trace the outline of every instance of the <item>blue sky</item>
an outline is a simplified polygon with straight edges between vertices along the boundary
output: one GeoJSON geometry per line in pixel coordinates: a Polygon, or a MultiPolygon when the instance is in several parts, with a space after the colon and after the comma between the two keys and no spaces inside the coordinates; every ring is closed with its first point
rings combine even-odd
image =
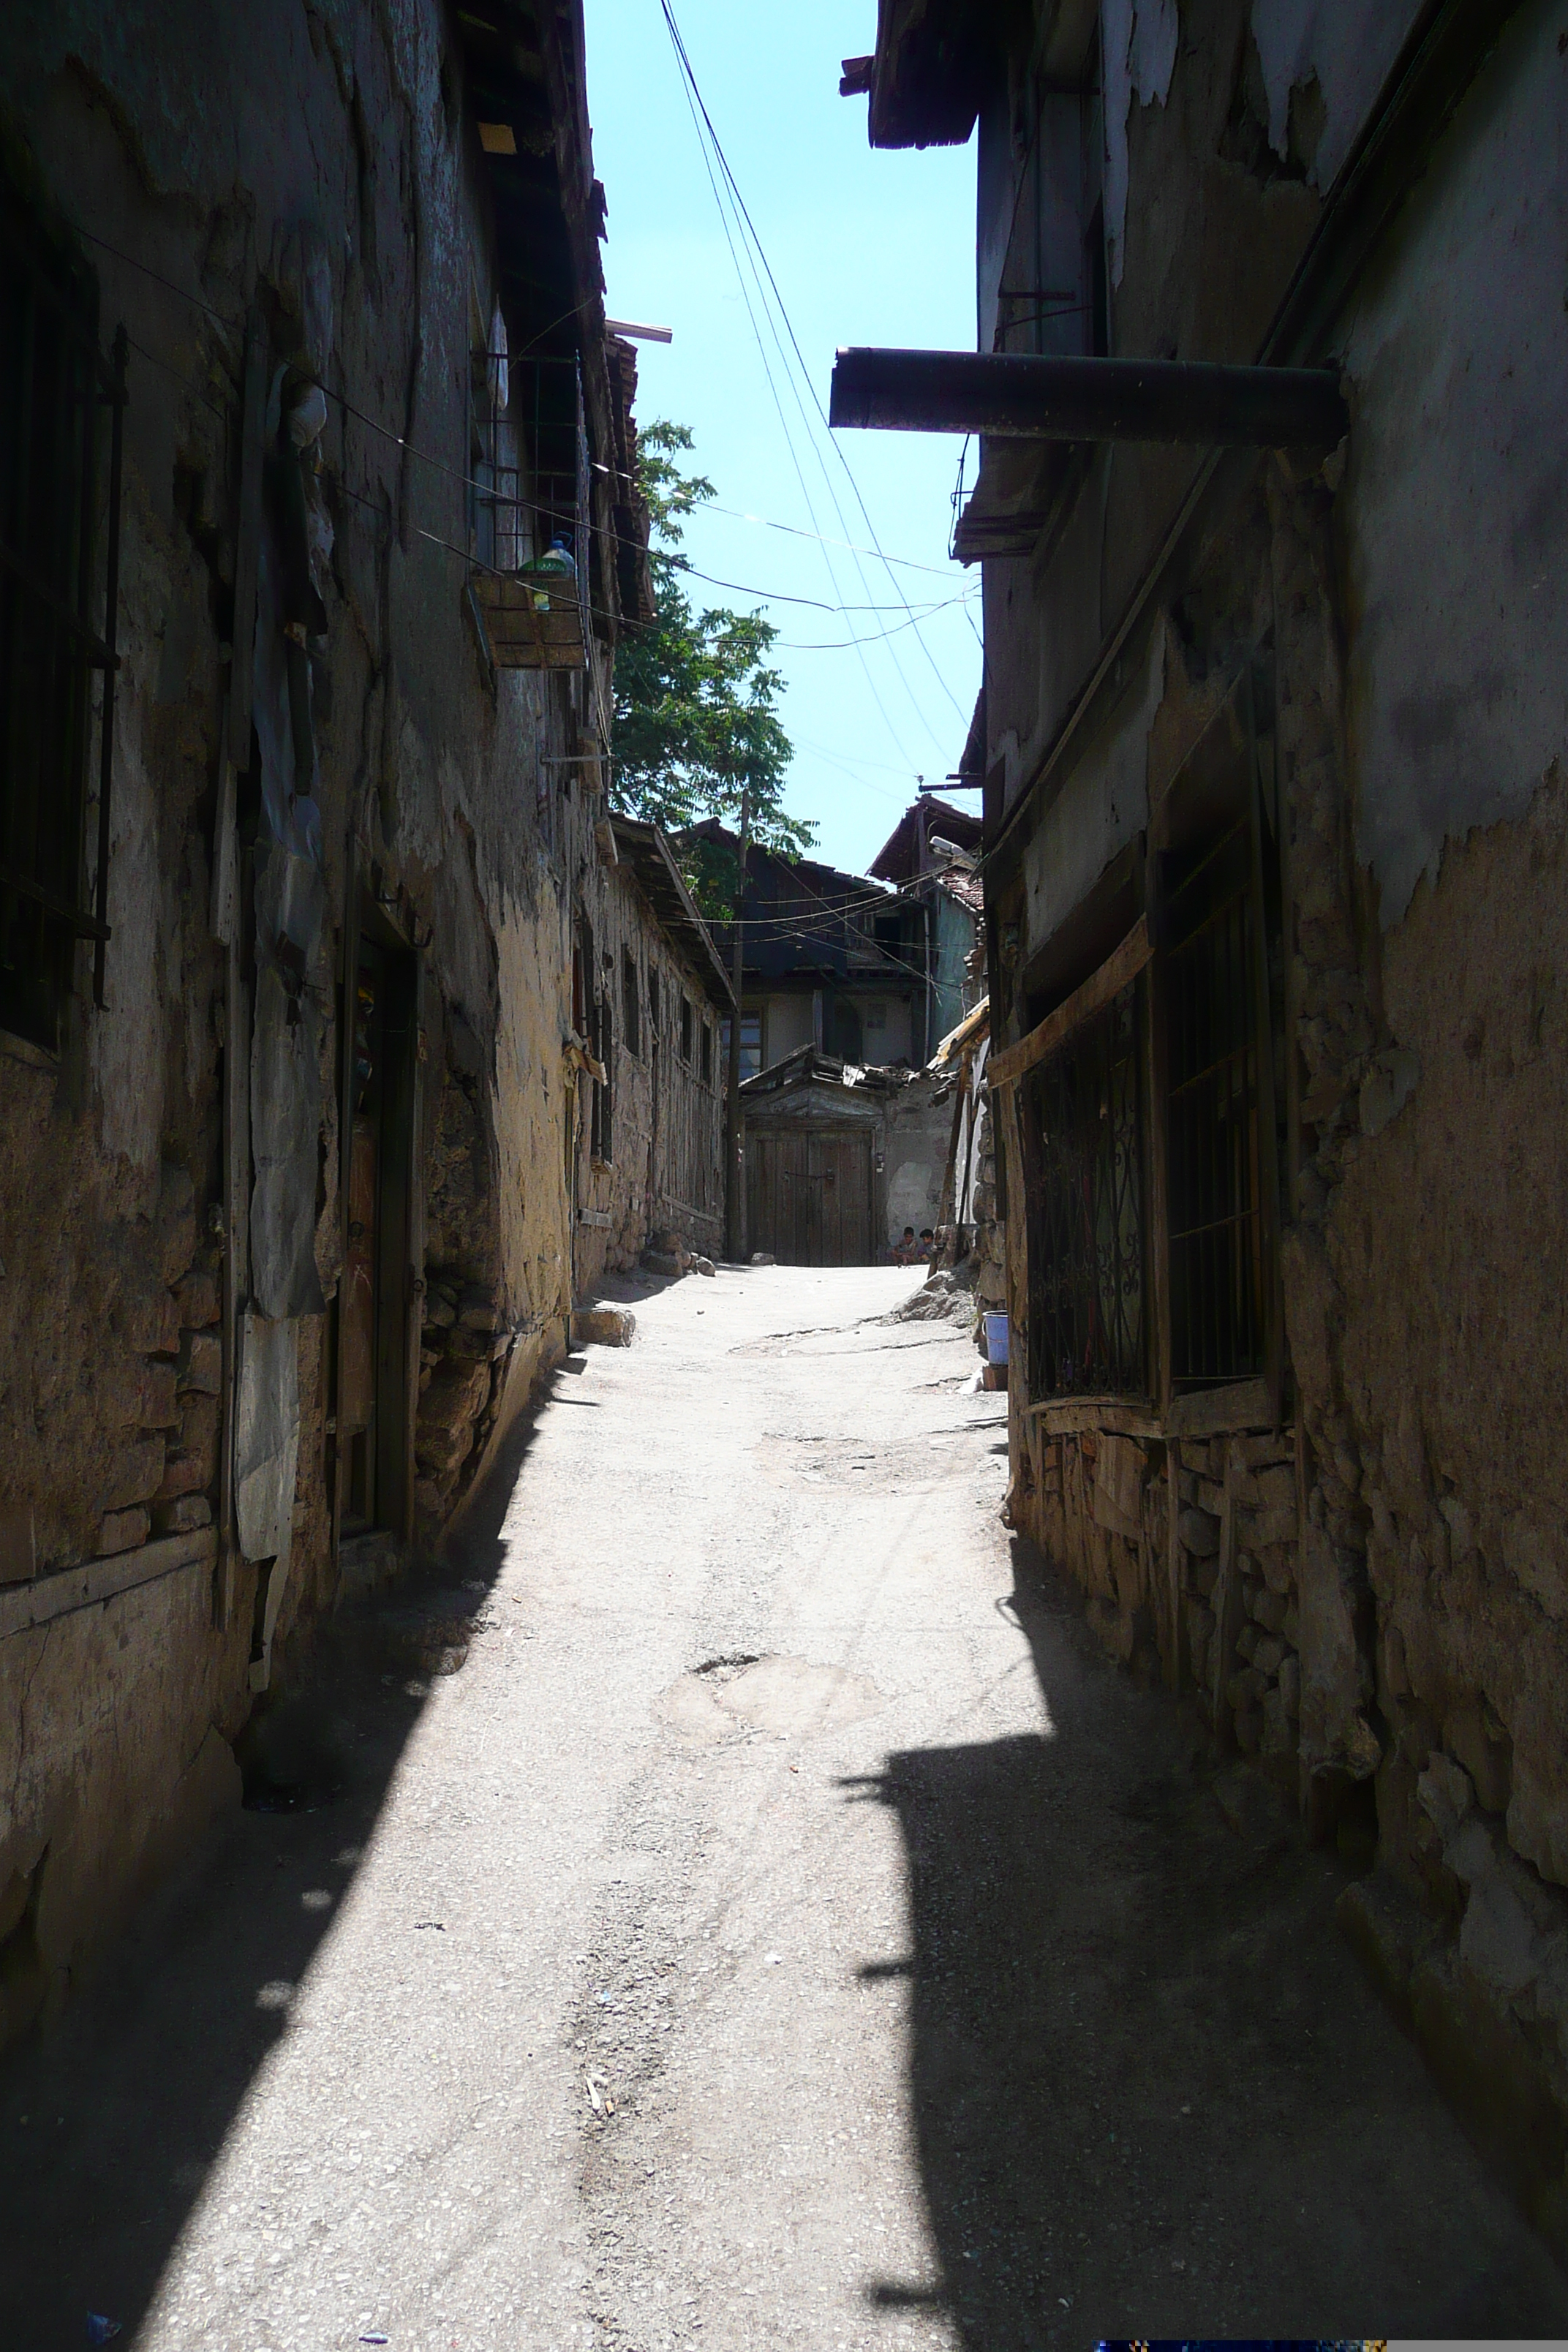
{"type": "MultiPolygon", "coordinates": [[[[795,748],[787,802],[819,827],[819,856],[862,871],[913,795],[917,772],[931,783],[957,766],[980,677],[977,604],[978,575],[947,561],[946,545],[960,445],[953,437],[846,432],[837,438],[886,555],[903,559],[892,582],[877,559],[710,510],[692,524],[686,551],[700,570],[763,594],[693,584],[694,593],[744,609],[763,605],[781,632],[775,658],[788,683],[782,716],[795,748]],[[853,649],[814,650],[896,628],[897,634],[853,649]],[[840,614],[784,599],[889,608],[840,614]],[[946,604],[910,629],[900,595],[915,610],[946,604]]],[[[673,0],[675,15],[714,125],[758,232],[825,410],[836,346],[855,342],[973,348],[974,150],[873,153],[867,141],[867,100],[838,97],[839,60],[874,46],[876,0],[804,0],[765,12],[731,0],[673,0]]],[[[608,193],[606,276],[610,315],[671,327],[671,346],[639,345],[639,415],[687,423],[721,507],[867,549],[872,537],[816,413],[808,434],[770,338],[766,345],[792,437],[786,437],[742,296],[658,0],[585,0],[595,168],[608,193]]]]}

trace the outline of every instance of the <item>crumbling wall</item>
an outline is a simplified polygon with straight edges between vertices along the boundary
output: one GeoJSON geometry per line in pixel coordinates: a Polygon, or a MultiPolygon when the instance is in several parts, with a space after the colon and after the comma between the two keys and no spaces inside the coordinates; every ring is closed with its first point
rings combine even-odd
{"type": "Polygon", "coordinates": [[[953,1082],[951,1078],[933,1078],[923,1073],[913,1074],[905,1087],[888,1097],[883,1128],[884,1186],[884,1237],[889,1250],[900,1240],[904,1225],[912,1224],[918,1235],[929,1227],[934,1231],[941,1213],[947,1148],[952,1125],[953,1082]]]}
{"type": "Polygon", "coordinates": [[[1273,761],[1286,838],[1286,1081],[1291,1107],[1280,1275],[1289,1360],[1285,1423],[1188,1436],[1139,1411],[1014,1403],[1014,1515],[1074,1571],[1113,1654],[1182,1687],[1218,1739],[1256,1756],[1360,1871],[1342,1916],[1439,2073],[1557,2244],[1568,2243],[1568,1569],[1556,1469],[1564,1446],[1560,1244],[1568,1213],[1558,1139],[1568,1079],[1563,876],[1568,829],[1563,597],[1548,588],[1561,469],[1542,420],[1568,352],[1557,280],[1568,173],[1560,108],[1568,9],[1521,10],[1456,118],[1365,287],[1347,340],[1352,434],[1322,469],[1270,458],[1259,500],[1234,514],[1179,604],[1168,611],[1164,688],[1147,734],[1151,796],[1201,730],[1238,647],[1268,646],[1273,683],[1273,761]],[[1444,427],[1410,433],[1413,407],[1444,427]]]}
{"type": "MultiPolygon", "coordinates": [[[[0,1979],[29,1989],[0,2019],[0,2038],[80,1966],[153,1869],[236,1790],[227,1748],[248,1711],[258,1637],[263,1675],[336,1594],[331,1311],[342,1263],[337,1006],[351,881],[421,961],[424,1127],[413,1241],[426,1316],[416,1448],[426,1535],[462,1501],[544,1355],[563,1342],[570,1291],[561,1066],[567,907],[594,859],[592,799],[561,781],[589,708],[582,678],[491,674],[462,597],[471,303],[492,279],[484,197],[466,141],[452,26],[425,0],[266,16],[178,6],[153,22],[83,7],[16,17],[0,44],[7,120],[100,275],[103,334],[131,325],[105,1011],[90,1007],[88,957],[60,1055],[0,1038],[0,1979]],[[321,935],[295,969],[244,906],[242,978],[253,1011],[279,978],[278,1020],[256,1034],[291,1060],[310,1118],[281,1137],[289,1216],[272,1218],[260,1132],[242,1197],[285,1255],[289,1298],[253,1319],[257,1350],[287,1391],[289,1491],[273,1499],[277,1564],[215,1560],[222,1417],[219,1278],[226,1232],[220,1096],[227,1052],[243,1056],[245,1117],[273,1105],[267,1052],[226,1035],[225,952],[213,935],[213,872],[232,646],[244,327],[254,303],[265,326],[271,394],[288,360],[332,387],[310,492],[326,631],[312,668],[314,814],[294,845],[320,888],[321,935]]],[[[237,782],[239,851],[263,844],[279,707],[259,677],[255,759],[237,782]]]]}

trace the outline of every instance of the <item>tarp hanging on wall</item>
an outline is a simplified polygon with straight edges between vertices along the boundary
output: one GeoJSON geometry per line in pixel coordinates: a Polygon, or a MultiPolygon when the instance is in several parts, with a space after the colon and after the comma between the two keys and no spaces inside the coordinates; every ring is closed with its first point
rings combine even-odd
{"type": "Polygon", "coordinates": [[[254,1168],[250,1234],[252,1291],[258,1310],[271,1319],[323,1312],[325,1304],[314,1255],[321,1107],[321,1067],[329,982],[321,961],[326,886],[315,861],[276,846],[258,854],[255,870],[257,982],[251,1051],[251,1142],[254,1168]]]}
{"type": "Polygon", "coordinates": [[[241,1552],[251,1560],[266,1559],[288,1551],[292,1524],[299,1448],[298,1329],[292,1321],[269,1319],[247,1312],[240,1329],[238,1395],[235,1432],[234,1483],[237,1521],[241,1552]]]}

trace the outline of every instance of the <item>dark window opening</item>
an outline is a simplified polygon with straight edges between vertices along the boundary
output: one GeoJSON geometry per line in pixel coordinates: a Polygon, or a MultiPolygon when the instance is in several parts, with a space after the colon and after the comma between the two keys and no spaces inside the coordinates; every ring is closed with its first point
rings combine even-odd
{"type": "Polygon", "coordinates": [[[1142,983],[1135,981],[1021,1084],[1028,1229],[1030,1383],[1032,1394],[1143,1395],[1148,1390],[1144,1305],[1143,1121],[1140,1043],[1142,983]]]}
{"type": "Polygon", "coordinates": [[[705,1019],[701,1024],[700,1040],[700,1076],[704,1084],[712,1084],[712,1033],[710,1025],[705,1019]]]}
{"type": "Polygon", "coordinates": [[[847,1063],[859,1063],[863,1057],[863,1040],[861,1018],[858,1006],[847,997],[834,997],[827,1010],[827,1052],[847,1063]]]}
{"type": "Polygon", "coordinates": [[[608,1164],[613,1159],[612,1109],[614,1039],[612,1006],[607,995],[595,1004],[594,1051],[604,1070],[604,1078],[594,1083],[591,1156],[608,1164]]]}
{"type": "MultiPolygon", "coordinates": [[[[762,1017],[760,1013],[742,1013],[740,1036],[740,1080],[742,1085],[762,1069],[762,1017]]],[[[721,1023],[721,1048],[727,1074],[729,1064],[731,1032],[731,1021],[727,1018],[721,1023]]]]}
{"type": "Polygon", "coordinates": [[[111,372],[99,356],[97,285],[91,270],[42,224],[15,185],[0,170],[0,1026],[55,1052],[73,985],[76,940],[96,940],[95,999],[102,1005],[117,586],[119,488],[125,342],[121,330],[111,372]],[[85,909],[94,670],[104,674],[98,732],[97,901],[94,914],[85,909]],[[110,412],[108,515],[98,515],[100,417],[106,405],[110,412]]]}
{"type": "Polygon", "coordinates": [[[660,1003],[659,988],[659,976],[658,971],[650,966],[647,982],[648,1005],[650,1035],[656,1042],[658,1034],[660,1003]]]}
{"type": "Polygon", "coordinates": [[[1251,828],[1244,813],[1215,838],[1168,859],[1166,876],[1167,940],[1164,990],[1168,1083],[1167,1164],[1173,1388],[1180,1391],[1260,1374],[1266,1370],[1266,1242],[1258,911],[1253,885],[1251,828]]]}
{"type": "Polygon", "coordinates": [[[692,1007],[689,1000],[683,997],[680,1009],[679,1050],[682,1061],[689,1065],[692,1058],[692,1030],[693,1023],[692,1007]]]}
{"type": "Polygon", "coordinates": [[[629,950],[623,948],[622,963],[623,1023],[626,1050],[634,1055],[640,1055],[640,998],[636,963],[629,950]]]}

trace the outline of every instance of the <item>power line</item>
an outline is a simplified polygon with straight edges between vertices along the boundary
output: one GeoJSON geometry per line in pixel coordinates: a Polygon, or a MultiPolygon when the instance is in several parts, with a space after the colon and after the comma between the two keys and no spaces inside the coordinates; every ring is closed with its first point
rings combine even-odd
{"type": "MultiPolygon", "coordinates": [[[[668,0],[659,0],[659,5],[672,45],[701,156],[742,295],[773,401],[777,412],[786,447],[816,537],[823,551],[824,561],[837,597],[843,601],[827,548],[826,537],[822,534],[811,497],[784,413],[757,318],[746,276],[738,253],[730,217],[710,153],[709,141],[736,203],[739,215],[748,218],[704,101],[668,0]],[[705,124],[709,136],[707,141],[702,134],[705,124]]],[[[863,649],[859,649],[858,656],[868,685],[890,737],[907,759],[908,753],[878,688],[863,649]]],[[[746,247],[758,293],[765,310],[767,306],[757,265],[746,247]]],[[[792,395],[799,406],[799,395],[791,378],[792,395]]],[[[929,724],[915,704],[917,714],[930,732],[929,724]]],[[[773,327],[774,341],[778,342],[777,331],[773,327]]],[[[821,459],[813,442],[813,452],[821,459]]],[[[862,575],[862,584],[870,592],[862,575]]]]}
{"type": "MultiPolygon", "coordinates": [[[[833,604],[821,600],[774,591],[765,591],[745,583],[738,583],[701,572],[689,562],[683,562],[678,567],[683,574],[735,593],[756,597],[767,602],[778,602],[805,606],[837,614],[862,613],[908,612],[910,608],[902,602],[893,604],[833,604]]],[[[931,600],[921,608],[922,612],[942,610],[960,598],[950,597],[941,600],[931,600]]]]}
{"type": "MultiPolygon", "coordinates": [[[[775,278],[729,163],[696,81],[695,75],[673,16],[670,0],[658,0],[684,70],[710,135],[721,167],[773,293],[801,373],[818,416],[826,434],[828,442],[844,470],[879,556],[888,571],[890,584],[897,590],[899,585],[880,548],[874,525],[853,471],[832,431],[800,346],[775,278]]],[[[917,637],[935,675],[961,719],[964,714],[938,664],[917,630],[917,637]]],[[[904,681],[918,711],[919,705],[908,682],[904,681]]],[[[834,503],[842,523],[844,520],[834,495],[834,503]]],[[[900,667],[899,673],[902,679],[903,674],[900,667]]]]}
{"type": "Polygon", "coordinates": [[[815,643],[778,639],[780,650],[808,650],[812,651],[846,650],[870,644],[881,643],[910,629],[920,627],[921,618],[929,619],[933,613],[947,609],[953,604],[968,604],[975,601],[971,595],[963,595],[927,609],[918,617],[912,614],[905,620],[891,625],[889,628],[865,635],[843,640],[815,643]]]}
{"type": "MultiPolygon", "coordinates": [[[[778,532],[837,547],[853,553],[874,555],[879,551],[858,547],[854,542],[823,538],[821,534],[741,510],[731,509],[709,500],[698,511],[716,514],[741,520],[778,532]]],[[[944,578],[951,578],[952,565],[933,566],[910,559],[883,556],[879,559],[885,563],[944,578]]]]}

